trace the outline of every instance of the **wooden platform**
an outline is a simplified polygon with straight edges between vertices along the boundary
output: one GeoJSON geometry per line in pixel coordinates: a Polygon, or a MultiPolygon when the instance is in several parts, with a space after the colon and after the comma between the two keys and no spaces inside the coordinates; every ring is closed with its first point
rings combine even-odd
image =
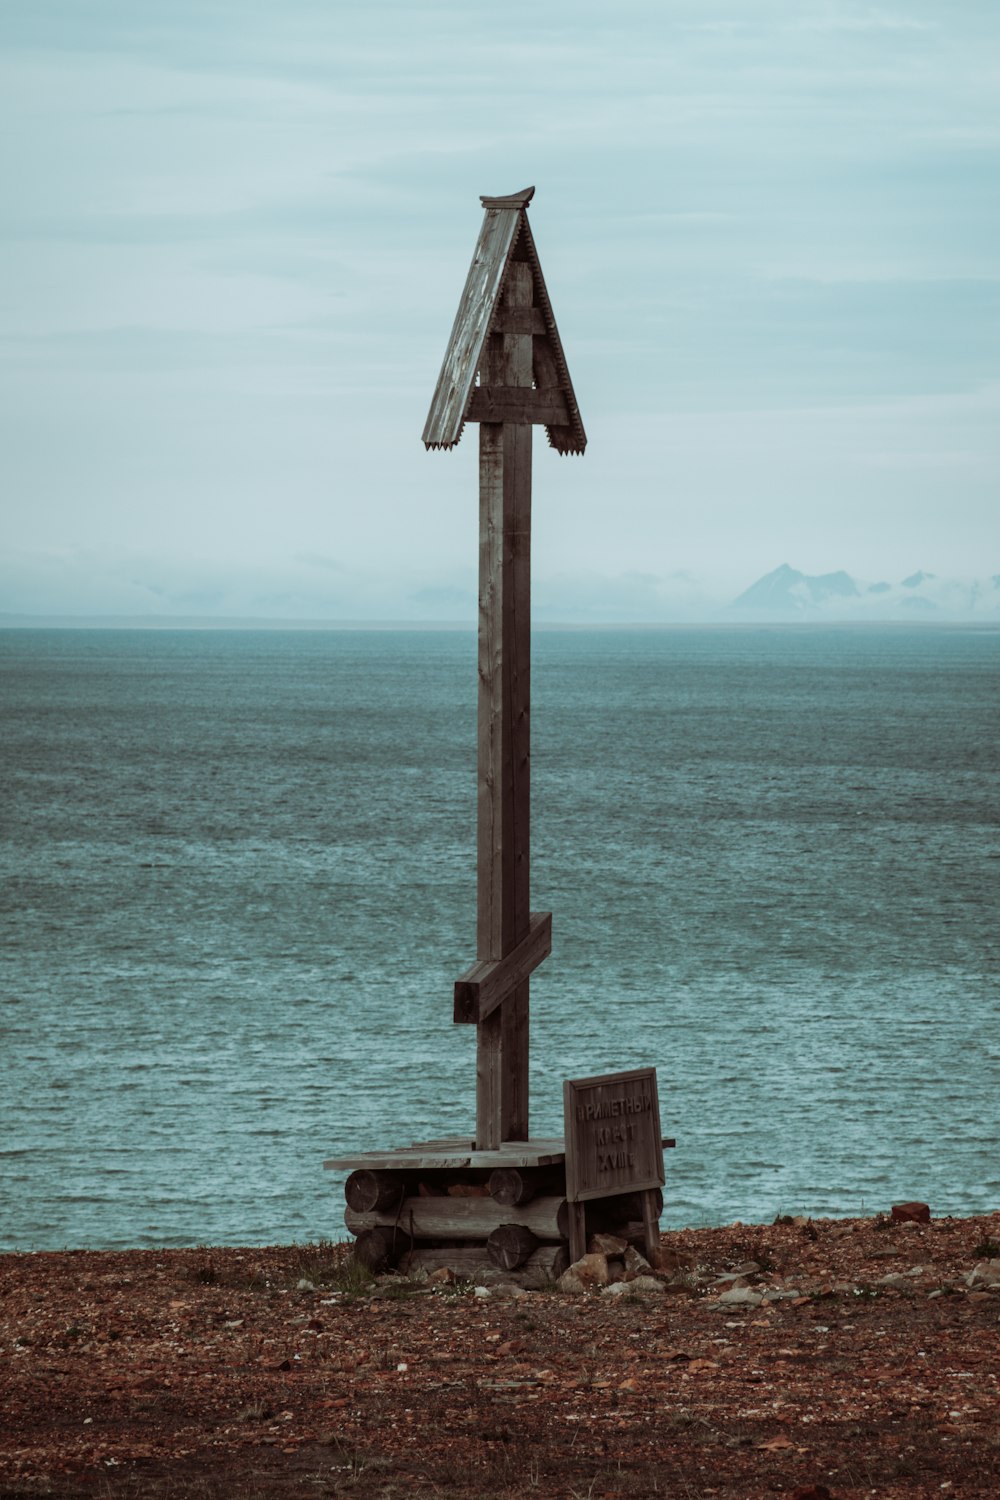
{"type": "Polygon", "coordinates": [[[499,1269],[557,1279],[570,1261],[584,1255],[588,1233],[615,1230],[627,1240],[641,1214],[640,1234],[650,1255],[657,1242],[662,1193],[659,1188],[630,1193],[627,1185],[591,1202],[567,1201],[567,1162],[564,1137],[506,1141],[496,1148],[480,1149],[468,1138],[435,1139],[381,1152],[366,1152],[324,1161],[325,1169],[347,1172],[345,1224],[355,1237],[354,1256],[376,1275],[405,1263],[431,1270],[440,1265],[499,1269]],[[455,1251],[455,1266],[447,1257],[455,1251]]]}
{"type": "Polygon", "coordinates": [[[505,1142],[496,1149],[476,1150],[475,1142],[462,1137],[414,1143],[408,1146],[381,1152],[357,1153],[324,1161],[324,1169],[340,1171],[360,1170],[414,1172],[425,1171],[452,1171],[467,1169],[490,1172],[499,1168],[527,1168],[560,1165],[565,1161],[565,1141],[560,1137],[505,1142]]]}

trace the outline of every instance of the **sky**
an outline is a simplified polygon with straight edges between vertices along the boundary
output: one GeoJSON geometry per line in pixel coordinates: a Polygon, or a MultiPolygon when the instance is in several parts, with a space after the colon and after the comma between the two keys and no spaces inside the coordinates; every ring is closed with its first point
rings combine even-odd
{"type": "Polygon", "coordinates": [[[425,453],[419,438],[483,214],[478,197],[537,186],[529,216],[590,442],[585,456],[558,458],[535,433],[533,563],[536,618],[651,620],[732,596],[778,565],[894,581],[919,568],[964,578],[1000,573],[1000,9],[995,1],[861,0],[510,0],[502,9],[472,0],[87,0],[4,0],[0,31],[0,612],[357,619],[475,619],[478,445],[472,428],[452,453],[425,453]]]}

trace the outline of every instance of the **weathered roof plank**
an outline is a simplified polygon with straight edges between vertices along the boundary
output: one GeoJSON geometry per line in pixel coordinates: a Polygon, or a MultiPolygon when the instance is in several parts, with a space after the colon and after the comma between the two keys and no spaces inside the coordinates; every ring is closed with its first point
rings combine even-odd
{"type": "Polygon", "coordinates": [[[426,447],[450,448],[459,441],[482,349],[501,290],[510,252],[520,228],[521,212],[516,209],[487,209],[460,302],[423,434],[426,447]]]}

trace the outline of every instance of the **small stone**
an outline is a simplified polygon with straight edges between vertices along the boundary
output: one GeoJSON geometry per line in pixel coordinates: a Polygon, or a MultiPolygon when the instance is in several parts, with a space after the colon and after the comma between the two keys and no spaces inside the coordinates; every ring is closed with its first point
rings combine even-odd
{"type": "Polygon", "coordinates": [[[735,1268],[738,1275],[746,1277],[760,1274],[761,1268],[758,1262],[749,1260],[742,1263],[735,1268]]]}
{"type": "Polygon", "coordinates": [[[653,1297],[665,1295],[666,1289],[665,1284],[654,1276],[641,1276],[629,1281],[621,1281],[604,1287],[602,1291],[605,1296],[626,1297],[633,1296],[646,1299],[653,1297]]]}
{"type": "Polygon", "coordinates": [[[763,1295],[748,1287],[743,1286],[739,1287],[733,1287],[726,1291],[722,1292],[718,1300],[721,1306],[741,1306],[756,1307],[760,1305],[763,1300],[763,1295]]]}
{"type": "Polygon", "coordinates": [[[891,1273],[878,1279],[876,1285],[912,1295],[915,1290],[911,1279],[904,1274],[891,1273]]]}
{"type": "Polygon", "coordinates": [[[588,1243],[588,1253],[593,1254],[598,1254],[615,1257],[623,1257],[630,1248],[627,1241],[617,1236],[604,1233],[599,1233],[591,1236],[588,1243]]]}
{"type": "MultiPolygon", "coordinates": [[[[569,1294],[578,1295],[585,1293],[589,1288],[576,1274],[575,1270],[571,1267],[564,1272],[557,1280],[556,1287],[558,1291],[569,1294]]],[[[619,1283],[619,1287],[624,1287],[625,1283],[619,1283]]],[[[617,1286],[609,1290],[618,1290],[617,1286]]]]}
{"type": "Polygon", "coordinates": [[[978,1289],[1000,1286],[1000,1259],[980,1260],[965,1277],[966,1285],[971,1288],[978,1289]]]}
{"type": "Polygon", "coordinates": [[[915,1201],[892,1205],[891,1214],[893,1220],[898,1223],[906,1223],[925,1224],[930,1222],[931,1216],[929,1206],[925,1203],[915,1201]]]}
{"type": "Polygon", "coordinates": [[[314,1282],[306,1278],[300,1278],[297,1283],[297,1290],[302,1291],[312,1291],[316,1289],[314,1282]]]}
{"type": "Polygon", "coordinates": [[[663,1295],[666,1289],[663,1283],[655,1277],[650,1275],[640,1275],[629,1281],[618,1284],[628,1293],[646,1297],[663,1295]]]}
{"type": "Polygon", "coordinates": [[[584,1256],[569,1267],[569,1271],[573,1273],[585,1287],[602,1286],[608,1284],[609,1279],[608,1258],[604,1253],[593,1253],[584,1256]]]}
{"type": "Polygon", "coordinates": [[[624,1269],[627,1274],[635,1276],[647,1273],[652,1270],[652,1266],[645,1256],[640,1253],[634,1246],[628,1245],[624,1253],[624,1269]]]}
{"type": "Polygon", "coordinates": [[[488,1299],[491,1294],[490,1288],[480,1285],[479,1285],[474,1288],[474,1297],[481,1299],[488,1299]]]}

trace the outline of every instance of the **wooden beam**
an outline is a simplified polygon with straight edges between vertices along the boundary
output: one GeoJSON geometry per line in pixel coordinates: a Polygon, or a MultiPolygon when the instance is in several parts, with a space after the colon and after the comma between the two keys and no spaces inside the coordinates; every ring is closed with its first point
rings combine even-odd
{"type": "Polygon", "coordinates": [[[533,370],[535,386],[548,397],[555,390],[560,389],[560,378],[557,364],[550,340],[546,338],[539,338],[533,342],[533,370]]]}
{"type": "Polygon", "coordinates": [[[549,1241],[564,1238],[560,1225],[560,1209],[565,1216],[565,1200],[560,1196],[541,1197],[511,1213],[511,1209],[488,1198],[428,1197],[414,1195],[405,1199],[397,1210],[390,1214],[375,1212],[358,1213],[349,1207],[345,1209],[345,1224],[354,1235],[378,1227],[396,1227],[402,1236],[422,1240],[485,1241],[494,1229],[513,1220],[531,1229],[539,1239],[549,1241]]]}
{"type": "Polygon", "coordinates": [[[493,332],[528,334],[543,336],[547,334],[547,327],[542,309],[538,307],[514,307],[503,304],[495,313],[491,328],[493,332]]]}
{"type": "Polygon", "coordinates": [[[582,1258],[586,1253],[587,1236],[586,1225],[586,1205],[580,1201],[567,1204],[569,1215],[569,1252],[570,1262],[574,1263],[582,1258]]]}
{"type": "Polygon", "coordinates": [[[460,440],[465,411],[488,338],[488,330],[504,280],[508,257],[522,221],[521,213],[486,214],[460,301],[423,433],[423,442],[430,447],[451,447],[460,440]]]}
{"type": "MultiPolygon", "coordinates": [[[[496,1271],[484,1245],[469,1244],[460,1246],[428,1247],[421,1246],[404,1254],[399,1263],[399,1269],[405,1276],[417,1271],[432,1272],[442,1267],[448,1267],[461,1279],[481,1279],[482,1274],[496,1271]]],[[[568,1266],[568,1256],[565,1246],[559,1243],[541,1245],[528,1260],[513,1273],[507,1273],[507,1279],[526,1287],[540,1287],[558,1279],[568,1266]]]]}
{"type": "MultiPolygon", "coordinates": [[[[480,506],[477,957],[480,961],[504,960],[529,933],[530,735],[530,588],[531,428],[526,422],[500,422],[484,421],[480,428],[480,506]]],[[[524,979],[477,1027],[477,1146],[482,1150],[528,1136],[528,979],[524,979]]],[[[490,334],[483,358],[485,386],[518,387],[531,396],[533,338],[528,334],[490,334]]],[[[505,306],[527,308],[533,304],[532,267],[524,261],[510,264],[505,285],[505,306]]]]}
{"type": "Polygon", "coordinates": [[[495,1150],[478,1151],[474,1143],[465,1138],[415,1144],[389,1151],[360,1153],[325,1160],[324,1167],[329,1170],[351,1171],[360,1169],[411,1172],[428,1171],[450,1173],[467,1168],[483,1171],[488,1174],[498,1167],[535,1168],[561,1165],[564,1161],[564,1141],[559,1137],[515,1140],[504,1143],[495,1150]]]}
{"type": "Polygon", "coordinates": [[[655,1264],[655,1254],[659,1247],[660,1242],[659,1225],[659,1213],[654,1192],[646,1189],[642,1194],[642,1214],[646,1255],[649,1260],[655,1264]]]}
{"type": "Polygon", "coordinates": [[[526,979],[551,952],[551,913],[536,913],[531,915],[528,935],[504,959],[478,961],[456,981],[454,993],[454,1019],[456,1023],[477,1023],[486,1019],[521,982],[526,979]]]}
{"type": "Polygon", "coordinates": [[[477,849],[477,956],[484,960],[500,959],[504,953],[504,866],[503,789],[511,777],[505,753],[509,748],[509,736],[504,733],[503,624],[511,570],[505,567],[504,461],[504,433],[502,425],[483,424],[480,430],[480,520],[479,563],[477,849]]]}
{"type": "Polygon", "coordinates": [[[472,422],[547,425],[566,425],[569,421],[569,413],[564,396],[557,390],[546,391],[490,384],[472,389],[465,419],[472,422]]]}

